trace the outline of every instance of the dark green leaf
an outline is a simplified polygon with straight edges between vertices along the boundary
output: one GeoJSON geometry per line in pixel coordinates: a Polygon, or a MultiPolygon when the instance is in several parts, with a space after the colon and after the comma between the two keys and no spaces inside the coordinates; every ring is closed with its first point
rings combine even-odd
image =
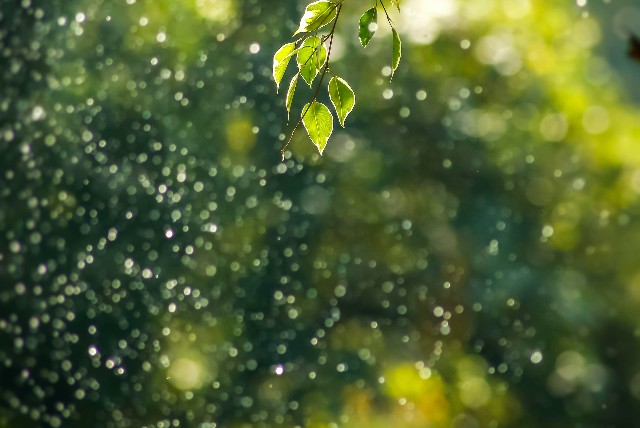
{"type": "Polygon", "coordinates": [[[393,34],[393,49],[392,72],[392,77],[399,65],[401,57],[401,41],[397,32],[394,28],[392,32],[393,34]]]}
{"type": "Polygon", "coordinates": [[[375,7],[366,11],[361,17],[359,23],[359,37],[361,44],[365,48],[373,36],[377,28],[377,10],[375,7]]]}

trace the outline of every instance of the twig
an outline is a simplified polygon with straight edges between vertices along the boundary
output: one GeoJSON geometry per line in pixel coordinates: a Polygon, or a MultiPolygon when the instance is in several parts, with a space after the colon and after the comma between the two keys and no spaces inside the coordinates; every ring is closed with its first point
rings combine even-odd
{"type": "Polygon", "coordinates": [[[380,3],[382,7],[385,14],[387,20],[389,24],[392,29],[394,28],[392,21],[390,18],[385,6],[382,0],[380,0],[380,3]]]}

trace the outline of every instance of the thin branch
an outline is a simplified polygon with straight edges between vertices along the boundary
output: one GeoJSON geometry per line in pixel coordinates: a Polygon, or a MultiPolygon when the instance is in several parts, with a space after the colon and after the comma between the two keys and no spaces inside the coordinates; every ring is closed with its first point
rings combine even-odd
{"type": "Polygon", "coordinates": [[[390,18],[385,6],[382,0],[380,0],[380,3],[382,7],[385,14],[387,20],[391,28],[394,28],[391,18],[390,18]]]}

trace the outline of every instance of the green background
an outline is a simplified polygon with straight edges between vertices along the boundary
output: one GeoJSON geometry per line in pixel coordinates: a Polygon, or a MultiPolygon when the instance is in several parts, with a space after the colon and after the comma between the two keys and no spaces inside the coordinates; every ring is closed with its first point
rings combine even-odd
{"type": "MultiPolygon", "coordinates": [[[[403,61],[390,82],[391,36],[383,21],[366,50],[358,45],[357,18],[373,4],[345,0],[332,55],[332,70],[347,80],[356,93],[356,106],[343,130],[337,122],[322,158],[300,128],[283,163],[278,150],[313,91],[300,82],[288,125],[283,91],[276,95],[271,75],[272,55],[296,29],[306,2],[241,0],[69,0],[45,1],[3,2],[0,17],[0,427],[296,427],[627,427],[640,417],[640,263],[640,65],[626,57],[626,32],[640,29],[640,9],[631,1],[581,3],[537,0],[404,0],[401,14],[391,12],[403,41],[403,61]]],[[[319,101],[329,104],[324,88],[319,101]]]]}

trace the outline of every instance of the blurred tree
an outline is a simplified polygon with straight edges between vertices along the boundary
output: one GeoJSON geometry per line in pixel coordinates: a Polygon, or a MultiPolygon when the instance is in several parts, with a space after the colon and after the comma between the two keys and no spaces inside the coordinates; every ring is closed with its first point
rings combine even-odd
{"type": "MultiPolygon", "coordinates": [[[[281,131],[288,107],[302,112],[315,87],[291,102],[274,97],[272,53],[295,28],[306,3],[245,0],[54,1],[7,3],[1,9],[0,176],[0,425],[4,427],[248,426],[323,427],[626,426],[638,417],[640,382],[637,308],[640,301],[640,278],[636,254],[640,244],[640,164],[638,115],[609,49],[598,50],[612,5],[588,7],[539,0],[406,1],[393,23],[403,38],[403,66],[394,71],[387,44],[371,42],[363,52],[359,25],[335,27],[330,67],[348,78],[359,98],[347,128],[336,130],[322,157],[297,134],[283,162],[273,162],[286,137],[281,131]]],[[[359,22],[362,5],[345,1],[341,19],[359,22]]],[[[382,25],[373,37],[394,39],[382,25]]],[[[331,103],[330,92],[320,91],[317,102],[331,103]]]]}

